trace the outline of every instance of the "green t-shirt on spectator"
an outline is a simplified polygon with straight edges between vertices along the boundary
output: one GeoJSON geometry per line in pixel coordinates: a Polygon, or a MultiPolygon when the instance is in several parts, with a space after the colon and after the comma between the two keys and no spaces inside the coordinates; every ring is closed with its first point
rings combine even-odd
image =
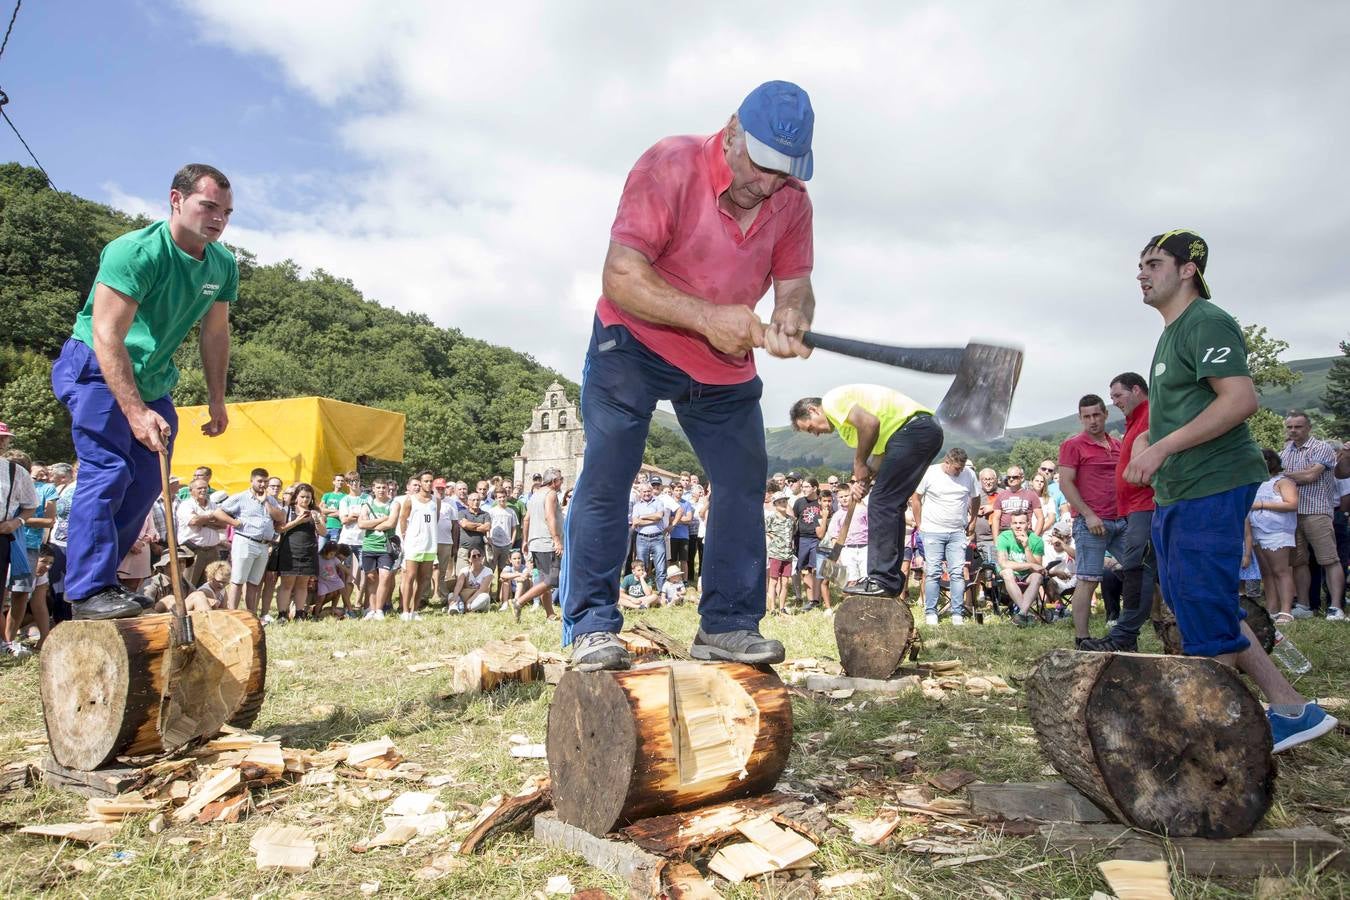
{"type": "MultiPolygon", "coordinates": [[[[388,537],[395,531],[392,527],[386,530],[365,530],[362,542],[362,552],[367,553],[384,553],[389,550],[388,537]]],[[[378,502],[370,498],[365,505],[370,518],[383,518],[389,515],[391,508],[391,504],[378,502]]]]}
{"type": "Polygon", "coordinates": [[[1044,543],[1041,537],[1032,532],[1028,532],[1028,540],[1025,546],[1019,544],[1013,531],[1009,529],[1001,532],[998,536],[996,543],[996,549],[1006,554],[1010,562],[1027,562],[1027,550],[1037,556],[1044,556],[1044,543]]]}
{"type": "MultiPolygon", "coordinates": [[[[1154,444],[1199,416],[1217,396],[1206,379],[1249,375],[1246,344],[1239,326],[1231,315],[1205,299],[1196,299],[1160,336],[1153,359],[1149,391],[1149,438],[1154,444]]],[[[1245,421],[1218,437],[1168,457],[1152,478],[1156,502],[1161,505],[1218,494],[1242,485],[1259,483],[1268,477],[1263,458],[1245,421]]]]}
{"type": "MultiPolygon", "coordinates": [[[[344,492],[330,491],[322,496],[321,501],[321,505],[328,508],[339,509],[343,499],[350,496],[344,492]]],[[[326,521],[326,528],[330,530],[341,528],[341,522],[336,515],[329,515],[326,521]]]]}
{"type": "MultiPolygon", "coordinates": [[[[173,241],[166,219],[116,238],[104,247],[95,280],[138,302],[125,344],[141,399],[148,402],[168,395],[178,382],[179,373],[171,358],[188,334],[215,302],[232,302],[237,298],[238,270],[234,255],[219,243],[207,243],[203,260],[194,259],[173,241]]],[[[72,336],[92,348],[95,287],[91,288],[85,304],[76,319],[72,336]]]]}

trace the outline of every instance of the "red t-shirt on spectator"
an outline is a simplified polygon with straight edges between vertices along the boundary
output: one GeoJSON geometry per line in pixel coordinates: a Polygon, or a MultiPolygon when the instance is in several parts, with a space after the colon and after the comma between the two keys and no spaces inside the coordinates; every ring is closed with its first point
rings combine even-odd
{"type": "MultiPolygon", "coordinates": [[[[1063,441],[1059,454],[1059,466],[1075,469],[1074,482],[1085,504],[1102,520],[1119,518],[1115,479],[1118,461],[1121,455],[1121,441],[1108,434],[1103,434],[1107,442],[1106,447],[1099,444],[1084,431],[1063,441]]],[[[1081,512],[1074,507],[1072,514],[1077,517],[1081,512]]]]}
{"type": "MultiPolygon", "coordinates": [[[[677,289],[715,304],[755,307],[774,281],[809,276],[813,265],[812,207],[804,184],[792,178],[761,204],[755,219],[744,235],[735,219],[719,207],[718,198],[732,182],[732,174],[723,154],[721,132],[710,137],[680,136],[663,139],[643,154],[628,176],[611,233],[611,240],[642,253],[662,278],[677,289]]],[[[701,334],[640,319],[602,296],[596,310],[603,325],[624,324],[644,346],[697,381],[708,384],[740,384],[755,377],[753,353],[734,356],[716,351],[701,334]]]]}
{"type": "Polygon", "coordinates": [[[1155,509],[1154,490],[1148,485],[1135,485],[1124,480],[1123,473],[1131,460],[1134,443],[1138,435],[1147,431],[1149,427],[1149,403],[1145,400],[1138,405],[1131,415],[1125,416],[1127,425],[1115,474],[1118,514],[1123,517],[1135,512],[1147,511],[1155,509]]]}
{"type": "Polygon", "coordinates": [[[1028,522],[1034,526],[1034,513],[1041,510],[1042,506],[1040,498],[1035,491],[1029,488],[1023,488],[1016,491],[1012,491],[1005,489],[998,491],[993,498],[993,504],[999,511],[999,532],[1007,530],[1011,527],[1011,517],[1014,513],[1025,512],[1032,517],[1028,522]]]}

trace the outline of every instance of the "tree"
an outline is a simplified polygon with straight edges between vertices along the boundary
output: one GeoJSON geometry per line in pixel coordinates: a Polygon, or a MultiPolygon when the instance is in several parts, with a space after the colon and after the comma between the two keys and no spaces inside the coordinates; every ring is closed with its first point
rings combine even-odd
{"type": "Polygon", "coordinates": [[[1250,324],[1242,327],[1243,336],[1247,346],[1248,366],[1254,384],[1259,392],[1267,388],[1283,388],[1287,390],[1302,379],[1302,374],[1292,371],[1279,358],[1289,347],[1288,342],[1268,336],[1266,327],[1250,324]]]}
{"type": "Polygon", "coordinates": [[[1350,341],[1340,341],[1339,346],[1342,356],[1333,362],[1327,376],[1327,382],[1321,401],[1323,410],[1331,419],[1330,427],[1334,436],[1343,440],[1350,439],[1350,341]]]}
{"type": "Polygon", "coordinates": [[[1058,460],[1059,441],[1028,437],[1017,439],[1009,452],[1009,466],[1016,465],[1022,468],[1026,476],[1027,484],[1036,472],[1040,462],[1045,459],[1058,460]]]}

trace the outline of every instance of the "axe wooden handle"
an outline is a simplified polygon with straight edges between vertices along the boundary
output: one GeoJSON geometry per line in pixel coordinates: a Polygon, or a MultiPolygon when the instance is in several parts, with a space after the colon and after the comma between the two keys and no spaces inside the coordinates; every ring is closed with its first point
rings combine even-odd
{"type": "Polygon", "coordinates": [[[917,348],[892,346],[808,331],[801,337],[808,346],[848,356],[933,374],[952,375],[959,371],[965,348],[917,348]]]}

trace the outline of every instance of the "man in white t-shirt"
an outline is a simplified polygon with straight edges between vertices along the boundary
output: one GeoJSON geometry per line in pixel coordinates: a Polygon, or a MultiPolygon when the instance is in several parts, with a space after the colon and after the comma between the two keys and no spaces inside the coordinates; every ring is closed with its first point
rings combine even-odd
{"type": "Polygon", "coordinates": [[[187,581],[195,591],[205,580],[205,571],[209,563],[220,559],[220,551],[229,522],[229,517],[218,510],[217,505],[211,500],[209,482],[203,478],[196,478],[189,484],[189,496],[177,503],[174,512],[178,545],[192,552],[193,562],[187,581]]]}
{"type": "Polygon", "coordinates": [[[361,553],[364,534],[358,523],[364,506],[372,501],[371,494],[363,490],[358,473],[350,472],[345,480],[349,493],[338,501],[338,517],[340,524],[338,544],[349,548],[352,584],[364,599],[365,573],[361,565],[361,553]]]}
{"type": "Polygon", "coordinates": [[[489,516],[489,530],[487,535],[486,548],[488,555],[484,563],[496,573],[509,564],[511,550],[515,542],[516,534],[520,524],[520,520],[512,506],[505,502],[497,502],[483,509],[489,516]]]}
{"type": "Polygon", "coordinates": [[[925,620],[928,625],[938,625],[937,607],[944,559],[950,579],[951,621],[956,627],[964,624],[964,568],[968,543],[973,536],[971,524],[979,509],[980,487],[974,471],[966,465],[967,453],[959,448],[951,448],[941,462],[928,468],[910,501],[916,527],[922,539],[925,559],[925,620]]]}
{"type": "Polygon", "coordinates": [[[447,601],[456,576],[453,568],[456,548],[456,522],[459,516],[460,505],[453,501],[452,493],[456,486],[442,478],[436,478],[433,483],[433,490],[439,504],[439,514],[436,524],[437,562],[435,582],[435,593],[442,602],[447,601]]]}

